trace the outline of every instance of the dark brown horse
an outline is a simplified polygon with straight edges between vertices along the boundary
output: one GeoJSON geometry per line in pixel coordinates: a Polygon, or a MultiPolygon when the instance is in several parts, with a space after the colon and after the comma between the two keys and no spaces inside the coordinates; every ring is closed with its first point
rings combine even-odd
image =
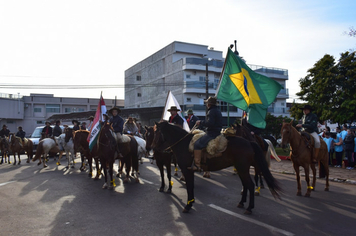
{"type": "MultiPolygon", "coordinates": [[[[247,191],[249,191],[249,204],[244,214],[251,214],[254,207],[254,185],[249,172],[250,166],[253,162],[257,163],[264,176],[264,177],[271,192],[274,197],[279,197],[280,188],[277,182],[272,175],[269,170],[261,148],[254,142],[250,142],[244,138],[238,137],[227,137],[228,143],[226,150],[219,157],[207,158],[205,162],[202,160],[201,166],[204,171],[217,171],[232,166],[236,167],[244,189],[241,200],[237,207],[242,208],[247,198],[247,191]]],[[[194,172],[188,169],[192,164],[193,157],[189,150],[189,144],[194,134],[189,133],[177,126],[172,125],[165,121],[156,124],[156,128],[153,148],[155,147],[162,151],[168,149],[172,150],[175,154],[177,158],[178,164],[182,171],[185,177],[188,196],[187,203],[183,211],[184,213],[189,212],[195,200],[194,197],[194,172]],[[163,136],[162,143],[158,143],[161,135],[163,136]]]]}
{"type": "MultiPolygon", "coordinates": [[[[33,155],[33,143],[30,139],[24,138],[24,142],[22,144],[22,141],[20,137],[15,136],[15,134],[14,133],[10,133],[9,139],[10,147],[11,151],[14,156],[14,165],[16,165],[16,154],[17,152],[18,160],[18,161],[19,166],[21,162],[20,155],[24,151],[27,155],[28,160],[25,162],[30,163],[30,159],[32,159],[33,155]]],[[[10,155],[9,158],[10,160],[10,155]]]]}
{"type": "Polygon", "coordinates": [[[88,176],[92,178],[93,173],[92,162],[92,157],[95,160],[97,173],[96,174],[95,179],[99,179],[100,173],[101,175],[101,170],[99,166],[99,164],[96,144],[91,152],[89,148],[89,144],[87,140],[89,133],[89,131],[84,130],[80,130],[74,131],[70,128],[65,129],[65,142],[67,142],[72,138],[74,145],[74,152],[80,152],[81,154],[81,160],[82,164],[80,168],[81,172],[85,170],[85,157],[87,158],[89,166],[89,172],[88,176]]]}
{"type": "MultiPolygon", "coordinates": [[[[160,151],[155,148],[153,150],[154,152],[153,157],[156,161],[156,165],[157,165],[160,171],[161,181],[161,186],[159,190],[159,192],[163,192],[165,188],[164,173],[164,166],[166,167],[168,182],[168,186],[167,193],[171,193],[172,189],[171,172],[171,164],[173,156],[174,156],[172,152],[168,151],[164,152],[160,151]]],[[[149,127],[145,126],[146,131],[145,134],[146,146],[146,150],[150,151],[152,149],[152,145],[154,137],[154,127],[150,126],[149,127]]],[[[157,142],[161,143],[163,141],[161,136],[159,141],[157,142]]]]}
{"type": "MultiPolygon", "coordinates": [[[[282,143],[282,147],[285,147],[289,142],[291,149],[291,158],[296,175],[297,183],[297,195],[300,196],[302,195],[301,188],[300,173],[299,166],[303,167],[305,172],[305,179],[307,183],[307,191],[305,195],[306,197],[310,197],[311,191],[315,188],[316,176],[316,171],[315,164],[311,160],[313,149],[308,148],[307,144],[303,139],[300,133],[292,125],[293,120],[291,123],[284,123],[281,129],[282,143]],[[313,174],[313,182],[310,186],[309,166],[311,167],[313,174]]],[[[326,182],[325,191],[329,191],[329,178],[328,157],[327,144],[320,138],[321,144],[320,150],[316,159],[319,163],[319,169],[320,173],[325,173],[326,177],[326,182]]]]}
{"type": "Polygon", "coordinates": [[[0,164],[6,163],[11,164],[9,157],[9,152],[10,146],[8,140],[8,138],[7,137],[3,138],[0,137],[0,149],[2,157],[1,160],[0,164]],[[5,162],[4,160],[5,158],[5,162]]]}
{"type": "Polygon", "coordinates": [[[124,180],[122,181],[125,183],[129,182],[130,176],[130,171],[132,176],[134,176],[136,184],[137,183],[139,182],[138,174],[139,176],[139,170],[138,149],[138,144],[136,140],[133,136],[129,135],[125,135],[130,139],[129,142],[120,143],[118,144],[118,148],[121,153],[123,157],[119,162],[120,162],[118,170],[118,174],[116,176],[118,177],[122,176],[122,172],[124,165],[125,167],[125,171],[126,171],[124,180]]]}

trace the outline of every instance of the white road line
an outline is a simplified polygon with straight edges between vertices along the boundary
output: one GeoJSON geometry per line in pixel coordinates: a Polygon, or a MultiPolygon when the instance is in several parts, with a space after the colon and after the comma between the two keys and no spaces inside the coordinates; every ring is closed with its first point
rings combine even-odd
{"type": "Polygon", "coordinates": [[[153,185],[154,185],[154,183],[150,181],[146,180],[142,178],[138,178],[141,180],[146,183],[153,185]]]}
{"type": "Polygon", "coordinates": [[[8,182],[2,183],[1,182],[0,187],[10,183],[14,182],[16,181],[10,181],[8,182]]]}
{"type": "Polygon", "coordinates": [[[209,204],[208,206],[215,209],[228,214],[234,216],[238,218],[249,222],[266,228],[274,232],[277,232],[282,234],[284,235],[291,236],[295,235],[293,233],[283,230],[267,224],[261,222],[244,216],[238,214],[228,210],[220,207],[213,204],[209,204]]]}

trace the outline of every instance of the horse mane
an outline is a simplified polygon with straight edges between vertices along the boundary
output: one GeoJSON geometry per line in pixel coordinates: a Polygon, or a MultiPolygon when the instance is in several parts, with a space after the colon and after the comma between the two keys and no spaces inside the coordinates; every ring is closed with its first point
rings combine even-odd
{"type": "Polygon", "coordinates": [[[183,129],[180,127],[174,124],[170,123],[167,121],[163,121],[159,122],[159,124],[163,124],[170,125],[170,127],[175,131],[173,132],[180,133],[181,133],[185,135],[188,133],[185,129],[183,129]]]}
{"type": "Polygon", "coordinates": [[[86,130],[76,130],[75,133],[76,134],[80,132],[81,133],[90,133],[90,131],[86,130]]]}

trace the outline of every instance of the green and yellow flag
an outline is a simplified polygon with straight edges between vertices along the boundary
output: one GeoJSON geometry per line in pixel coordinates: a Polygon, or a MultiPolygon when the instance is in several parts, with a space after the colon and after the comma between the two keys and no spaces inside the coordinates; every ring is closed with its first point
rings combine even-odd
{"type": "Polygon", "coordinates": [[[257,73],[250,69],[240,57],[234,54],[229,47],[228,50],[222,73],[221,73],[219,85],[216,94],[217,99],[231,104],[247,112],[248,116],[248,122],[253,126],[264,129],[266,125],[265,119],[268,107],[275,99],[282,87],[279,83],[270,78],[257,73]]]}

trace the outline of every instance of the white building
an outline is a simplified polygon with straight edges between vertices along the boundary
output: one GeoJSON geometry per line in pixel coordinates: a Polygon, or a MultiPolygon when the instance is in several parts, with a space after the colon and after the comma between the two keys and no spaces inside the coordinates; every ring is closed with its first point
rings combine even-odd
{"type": "MultiPolygon", "coordinates": [[[[215,95],[221,71],[224,63],[223,52],[212,49],[205,45],[194,44],[175,41],[143,60],[134,65],[125,71],[125,108],[155,107],[164,106],[168,91],[171,90],[184,111],[192,109],[197,116],[204,117],[205,113],[204,99],[206,99],[206,74],[208,70],[208,96],[215,95]]],[[[275,80],[285,88],[288,77],[288,70],[275,68],[268,68],[261,66],[249,65],[251,69],[275,80]]],[[[282,89],[274,102],[267,111],[276,116],[289,116],[286,105],[286,101],[288,98],[288,89],[282,89]]],[[[242,111],[231,105],[229,107],[229,115],[232,120],[242,115],[242,111]]],[[[227,104],[220,101],[220,108],[225,118],[225,125],[227,114],[227,104]]]]}

